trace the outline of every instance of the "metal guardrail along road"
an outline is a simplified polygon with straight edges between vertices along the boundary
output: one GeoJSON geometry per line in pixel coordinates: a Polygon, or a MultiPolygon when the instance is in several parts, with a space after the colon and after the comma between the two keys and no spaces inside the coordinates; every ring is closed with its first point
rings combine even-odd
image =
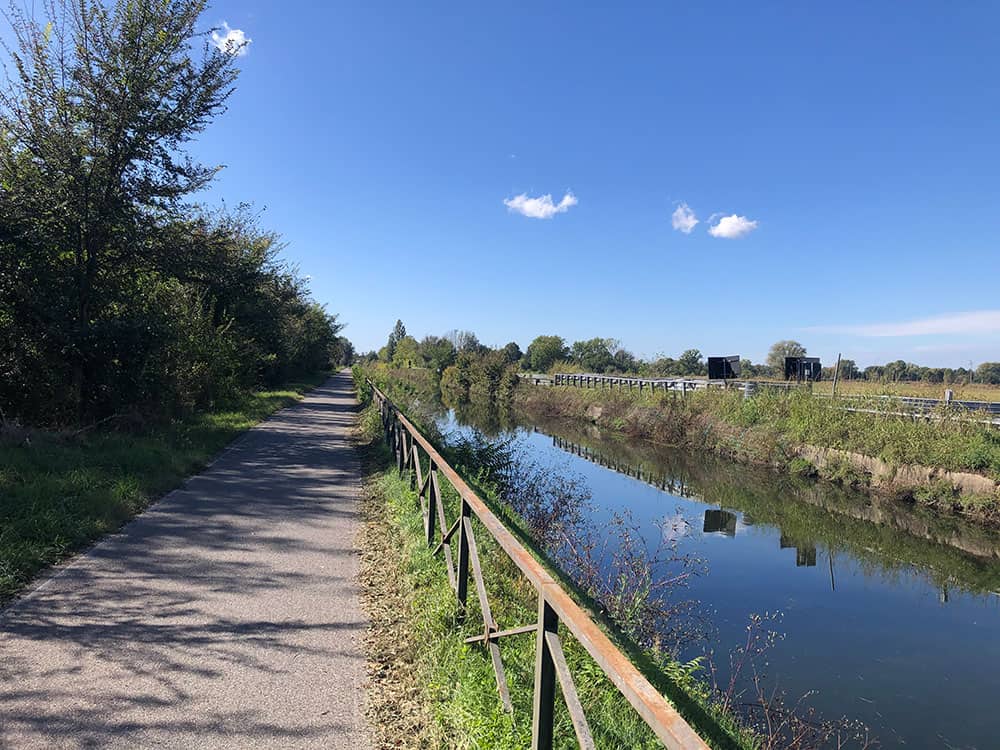
{"type": "Polygon", "coordinates": [[[553,745],[555,687],[559,685],[581,748],[594,748],[594,741],[563,652],[559,632],[561,626],[571,633],[669,750],[707,750],[707,745],[567,592],[529,552],[399,410],[370,380],[365,380],[380,411],[386,443],[394,453],[399,473],[410,472],[412,484],[419,494],[427,545],[444,558],[449,581],[461,608],[466,609],[470,571],[483,620],[483,634],[466,640],[471,643],[483,643],[489,652],[495,674],[499,696],[508,712],[514,710],[497,640],[534,632],[536,648],[532,726],[532,750],[549,750],[553,745]],[[538,597],[538,622],[501,630],[491,611],[471,518],[475,517],[536,590],[538,597]],[[442,503],[441,479],[448,481],[460,498],[460,513],[449,525],[442,503]]]}
{"type": "MultiPolygon", "coordinates": [[[[569,386],[573,387],[633,391],[654,393],[658,391],[684,395],[713,388],[738,390],[748,397],[761,389],[788,390],[806,386],[794,382],[731,380],[727,381],[686,378],[658,378],[654,379],[598,374],[558,373],[551,375],[523,374],[522,378],[537,386],[569,386]]],[[[943,416],[943,410],[962,419],[1000,426],[1000,401],[994,402],[945,399],[933,399],[907,396],[843,394],[836,397],[839,407],[844,410],[889,415],[933,418],[943,416]]],[[[817,398],[832,400],[831,394],[815,394],[817,398]]]]}

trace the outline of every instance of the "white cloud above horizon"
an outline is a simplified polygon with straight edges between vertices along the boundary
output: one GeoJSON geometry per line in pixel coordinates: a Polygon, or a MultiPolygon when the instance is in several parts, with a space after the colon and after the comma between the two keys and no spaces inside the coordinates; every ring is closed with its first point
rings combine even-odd
{"type": "Polygon", "coordinates": [[[715,225],[709,227],[708,231],[711,236],[724,239],[737,239],[747,235],[758,227],[758,222],[755,220],[750,220],[743,216],[734,214],[729,216],[722,216],[715,225]]]}
{"type": "Polygon", "coordinates": [[[812,332],[854,335],[865,337],[899,337],[956,334],[1000,334],[1000,310],[982,310],[970,312],[951,313],[908,321],[883,323],[852,325],[816,326],[805,329],[812,332]]]}
{"type": "Polygon", "coordinates": [[[551,193],[536,197],[528,197],[527,193],[523,193],[503,201],[509,211],[518,213],[526,217],[540,219],[550,219],[557,214],[566,212],[572,207],[578,204],[578,199],[568,190],[558,204],[554,204],[551,193]]]}
{"type": "Polygon", "coordinates": [[[231,28],[224,20],[221,27],[222,34],[219,29],[212,31],[211,38],[214,45],[223,53],[238,56],[242,56],[246,55],[253,40],[248,38],[243,30],[231,28]]]}
{"type": "Polygon", "coordinates": [[[685,202],[681,202],[677,207],[672,214],[672,228],[685,234],[690,234],[699,223],[695,213],[685,202]]]}

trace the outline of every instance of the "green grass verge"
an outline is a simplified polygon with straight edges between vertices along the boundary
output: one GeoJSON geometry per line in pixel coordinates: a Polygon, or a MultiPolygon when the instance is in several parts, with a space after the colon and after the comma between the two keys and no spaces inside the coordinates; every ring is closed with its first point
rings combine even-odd
{"type": "Polygon", "coordinates": [[[224,409],[198,415],[133,434],[111,431],[86,433],[78,437],[29,431],[0,437],[0,604],[15,595],[40,571],[116,529],[155,500],[198,471],[238,435],[281,408],[300,400],[303,394],[325,380],[328,374],[317,374],[300,382],[288,383],[281,389],[257,392],[224,409]]]}
{"type": "MultiPolygon", "coordinates": [[[[509,637],[499,642],[514,707],[513,716],[505,713],[499,700],[491,660],[482,645],[466,645],[463,639],[482,633],[482,619],[472,590],[465,619],[457,617],[457,601],[449,584],[444,562],[426,546],[418,498],[410,488],[409,476],[400,477],[394,467],[388,468],[388,453],[377,437],[380,427],[377,413],[369,406],[361,416],[371,491],[382,509],[381,521],[392,538],[393,562],[386,567],[401,572],[409,611],[406,631],[415,642],[416,669],[433,724],[419,746],[473,748],[530,746],[535,643],[533,633],[509,637]]],[[[577,641],[563,630],[562,635],[566,656],[598,748],[653,748],[663,746],[577,641]]],[[[679,709],[713,748],[754,748],[754,739],[709,707],[707,691],[688,665],[671,664],[657,674],[650,674],[651,661],[624,648],[653,682],[679,709]]],[[[492,613],[503,630],[537,621],[536,593],[485,531],[473,521],[492,613]]],[[[570,718],[561,697],[557,698],[556,721],[557,748],[577,747],[570,718]]],[[[457,502],[443,486],[448,517],[455,518],[457,502]]]]}

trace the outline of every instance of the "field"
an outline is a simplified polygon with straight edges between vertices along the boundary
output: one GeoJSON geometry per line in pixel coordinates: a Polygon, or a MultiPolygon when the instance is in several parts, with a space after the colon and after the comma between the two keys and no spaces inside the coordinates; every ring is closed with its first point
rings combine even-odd
{"type": "MultiPolygon", "coordinates": [[[[955,399],[975,401],[1000,402],[1000,386],[984,384],[946,384],[917,381],[911,382],[903,381],[890,383],[884,382],[872,382],[861,380],[840,380],[837,387],[839,395],[887,395],[939,399],[944,399],[945,389],[952,389],[955,399]]],[[[832,392],[832,381],[827,380],[816,383],[813,388],[814,393],[828,395],[832,392]]]]}

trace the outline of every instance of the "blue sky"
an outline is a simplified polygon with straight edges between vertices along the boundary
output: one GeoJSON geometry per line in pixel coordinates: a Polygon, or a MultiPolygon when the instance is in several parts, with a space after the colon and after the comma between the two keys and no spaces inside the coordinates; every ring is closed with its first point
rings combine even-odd
{"type": "Polygon", "coordinates": [[[345,332],[363,350],[380,347],[397,317],[417,336],[465,327],[492,345],[554,332],[568,339],[613,336],[640,355],[675,354],[686,348],[762,359],[773,340],[793,337],[829,362],[839,351],[863,364],[901,358],[942,366],[1000,359],[1000,254],[996,237],[1000,196],[1000,82],[997,46],[1000,6],[994,3],[707,3],[589,4],[283,3],[243,0],[212,5],[204,21],[242,30],[250,41],[230,109],[193,147],[199,158],[227,165],[206,200],[251,201],[266,209],[263,222],[286,237],[289,255],[312,280],[314,295],[349,324],[345,332]]]}

